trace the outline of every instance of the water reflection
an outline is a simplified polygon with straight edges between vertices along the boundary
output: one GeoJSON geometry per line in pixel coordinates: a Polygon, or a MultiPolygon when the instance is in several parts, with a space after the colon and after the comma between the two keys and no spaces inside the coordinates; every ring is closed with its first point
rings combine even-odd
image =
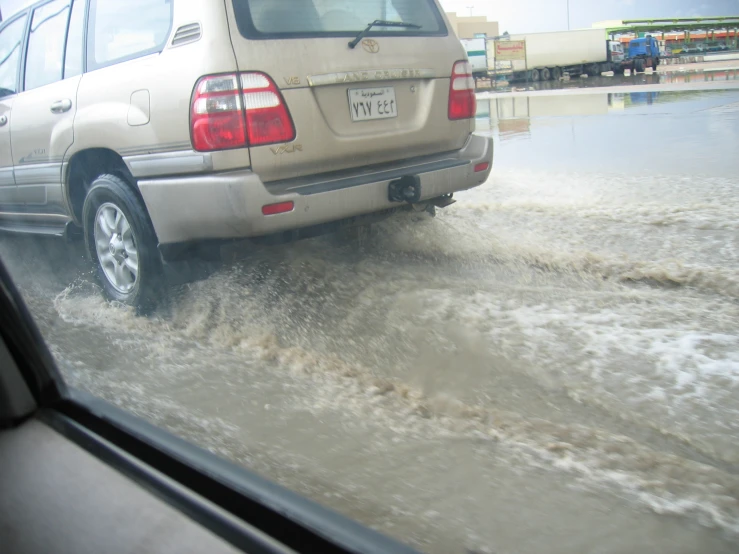
{"type": "Polygon", "coordinates": [[[736,157],[728,153],[727,148],[739,141],[739,90],[693,91],[664,91],[640,90],[636,87],[630,92],[599,93],[583,92],[568,94],[497,95],[479,99],[476,120],[477,131],[494,136],[499,146],[496,152],[496,167],[513,166],[591,169],[614,168],[644,169],[673,173],[678,170],[708,172],[727,175],[736,173],[736,157]],[[662,137],[670,147],[664,151],[659,147],[642,158],[634,154],[633,147],[643,116],[650,116],[649,128],[653,137],[662,137]],[[669,155],[670,151],[687,154],[678,156],[669,155]]]}
{"type": "MultiPolygon", "coordinates": [[[[523,96],[483,99],[478,100],[476,118],[476,126],[478,131],[490,131],[497,128],[502,140],[530,133],[530,118],[547,117],[599,115],[607,114],[610,109],[622,109],[625,104],[625,97],[630,94],[594,94],[543,96],[523,96]]],[[[634,103],[642,102],[640,98],[629,102],[634,103]]]]}
{"type": "Polygon", "coordinates": [[[586,116],[606,115],[613,112],[622,112],[627,109],[642,106],[650,106],[663,99],[668,102],[691,98],[700,93],[645,91],[638,91],[627,93],[607,93],[567,95],[498,97],[478,99],[476,118],[476,131],[492,131],[497,129],[502,140],[530,134],[531,118],[586,116]]]}
{"type": "Polygon", "coordinates": [[[573,78],[568,81],[551,81],[532,83],[520,82],[512,83],[504,82],[480,83],[480,90],[492,90],[498,92],[576,89],[613,86],[626,86],[660,84],[680,84],[704,82],[719,82],[739,80],[739,68],[734,68],[715,70],[686,70],[676,67],[665,72],[648,74],[644,73],[629,76],[617,75],[610,77],[603,77],[573,78]]]}

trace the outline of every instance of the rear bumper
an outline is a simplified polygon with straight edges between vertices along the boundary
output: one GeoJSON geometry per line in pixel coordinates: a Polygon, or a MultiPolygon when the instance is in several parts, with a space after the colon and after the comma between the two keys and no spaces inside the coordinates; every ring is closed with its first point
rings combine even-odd
{"type": "Polygon", "coordinates": [[[491,172],[493,157],[493,143],[491,138],[472,134],[463,149],[455,152],[421,159],[403,161],[383,166],[282,181],[265,185],[256,174],[249,170],[203,175],[139,180],[139,187],[161,245],[212,239],[226,239],[256,237],[386,210],[399,205],[388,200],[388,183],[404,175],[418,175],[421,185],[421,201],[478,186],[485,182],[491,172]],[[262,206],[287,201],[294,201],[294,209],[286,213],[266,216],[262,214],[262,206]],[[487,162],[488,169],[475,172],[475,166],[487,162]]]}

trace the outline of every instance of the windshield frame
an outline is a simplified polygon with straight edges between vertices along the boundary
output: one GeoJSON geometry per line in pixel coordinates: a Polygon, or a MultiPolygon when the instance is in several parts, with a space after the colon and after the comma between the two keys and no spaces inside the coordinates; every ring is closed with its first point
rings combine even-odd
{"type": "MultiPolygon", "coordinates": [[[[360,29],[343,31],[331,31],[265,32],[258,30],[254,24],[248,0],[232,0],[230,3],[235,22],[242,37],[251,40],[270,40],[312,38],[354,38],[363,30],[364,26],[360,29]]],[[[449,30],[445,19],[435,0],[417,0],[421,2],[425,1],[428,5],[438,24],[438,30],[430,31],[423,31],[423,29],[406,29],[393,31],[372,29],[365,34],[365,38],[370,37],[444,37],[449,36],[449,30]]],[[[365,26],[372,22],[368,21],[365,26]]]]}

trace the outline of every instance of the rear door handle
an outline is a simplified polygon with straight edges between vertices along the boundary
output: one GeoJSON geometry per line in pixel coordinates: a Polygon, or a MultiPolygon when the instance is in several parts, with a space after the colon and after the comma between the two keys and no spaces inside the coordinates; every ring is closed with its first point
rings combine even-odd
{"type": "Polygon", "coordinates": [[[65,99],[54,102],[51,106],[50,109],[52,113],[58,114],[66,112],[70,110],[72,106],[72,101],[69,99],[65,99]]]}

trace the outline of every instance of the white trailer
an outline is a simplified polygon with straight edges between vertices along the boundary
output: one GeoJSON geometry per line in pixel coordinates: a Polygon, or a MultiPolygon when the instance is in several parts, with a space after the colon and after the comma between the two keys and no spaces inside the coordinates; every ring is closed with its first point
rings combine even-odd
{"type": "Polygon", "coordinates": [[[465,49],[474,74],[478,75],[487,73],[488,69],[488,65],[486,45],[486,38],[476,38],[474,39],[461,39],[461,42],[465,49]]]}
{"type": "Polygon", "coordinates": [[[597,75],[605,71],[618,70],[623,62],[623,51],[619,44],[608,40],[604,29],[589,29],[585,30],[510,35],[509,41],[525,41],[526,60],[502,61],[495,59],[495,40],[486,39],[486,69],[482,69],[482,59],[480,51],[480,41],[485,39],[470,39],[463,41],[475,74],[479,75],[485,72],[490,75],[508,75],[511,80],[527,78],[531,81],[558,79],[566,72],[572,75],[588,74],[597,75]]]}

